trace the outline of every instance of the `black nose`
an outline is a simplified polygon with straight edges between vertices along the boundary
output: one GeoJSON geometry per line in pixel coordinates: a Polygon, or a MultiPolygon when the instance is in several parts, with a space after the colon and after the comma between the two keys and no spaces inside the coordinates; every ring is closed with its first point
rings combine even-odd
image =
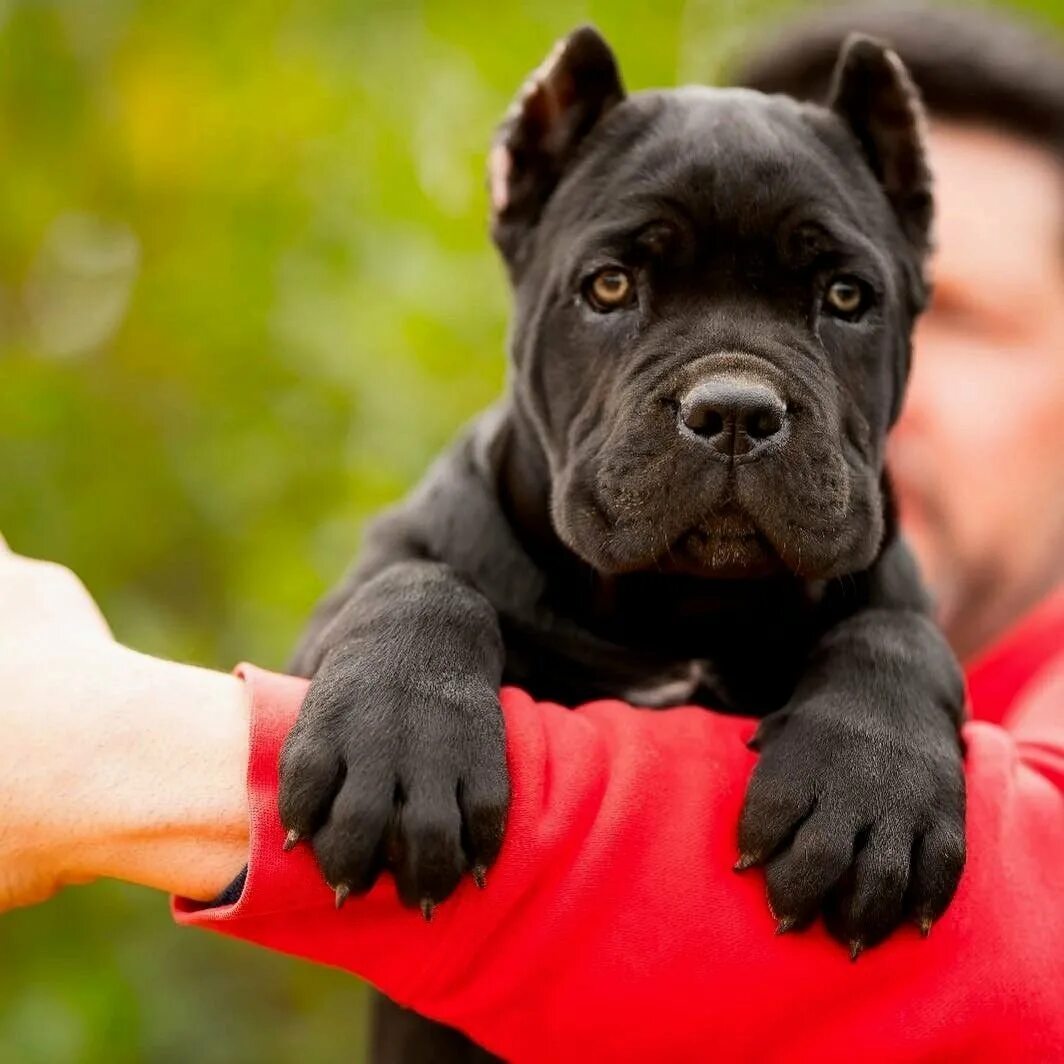
{"type": "Polygon", "coordinates": [[[748,379],[713,378],[695,385],[681,401],[679,415],[682,427],[702,438],[719,453],[730,456],[743,456],[753,452],[783,429],[787,409],[782,398],[768,385],[748,379]]]}

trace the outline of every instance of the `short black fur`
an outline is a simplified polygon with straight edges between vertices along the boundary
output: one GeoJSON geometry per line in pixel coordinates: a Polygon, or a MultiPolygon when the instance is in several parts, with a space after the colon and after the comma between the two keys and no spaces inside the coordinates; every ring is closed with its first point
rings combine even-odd
{"type": "MultiPolygon", "coordinates": [[[[502,126],[492,156],[493,231],[515,287],[509,393],[444,454],[409,498],[373,524],[355,572],[318,610],[294,667],[315,680],[282,756],[281,818],[294,837],[310,839],[326,880],[344,895],[367,890],[384,868],[394,872],[402,900],[430,915],[468,872],[480,879],[499,853],[509,797],[498,686],[518,683],[538,697],[572,703],[609,695],[652,707],[691,703],[763,718],[754,741],[760,754],[737,831],[741,866],[764,865],[770,904],[783,929],[803,926],[820,914],[855,955],[910,918],[925,928],[946,909],[963,867],[962,681],[953,656],[931,620],[916,568],[898,533],[883,465],[884,438],[902,403],[914,320],[923,305],[931,203],[918,100],[897,57],[869,38],[850,41],[839,61],[832,108],[740,90],[690,88],[625,96],[610,49],[586,27],[565,40],[530,82],[502,126]]],[[[428,1026],[410,1043],[409,1020],[390,1015],[408,1058],[460,1058],[452,1032],[439,1043],[428,1026]]]]}

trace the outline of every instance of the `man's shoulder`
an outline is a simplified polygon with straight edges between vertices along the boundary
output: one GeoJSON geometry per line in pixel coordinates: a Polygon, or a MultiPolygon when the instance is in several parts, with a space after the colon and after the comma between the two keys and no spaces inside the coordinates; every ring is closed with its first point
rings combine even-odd
{"type": "Polygon", "coordinates": [[[1064,670],[1064,585],[1059,585],[967,665],[966,672],[972,714],[975,718],[1003,724],[1018,706],[1050,675],[1064,670]]]}

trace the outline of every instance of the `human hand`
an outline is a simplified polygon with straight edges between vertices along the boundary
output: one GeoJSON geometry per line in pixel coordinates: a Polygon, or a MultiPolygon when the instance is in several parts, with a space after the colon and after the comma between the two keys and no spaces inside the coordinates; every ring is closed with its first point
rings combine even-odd
{"type": "Polygon", "coordinates": [[[150,658],[116,644],[101,613],[78,578],[65,567],[15,556],[0,538],[0,911],[43,901],[65,885],[108,875],[206,899],[218,892],[239,869],[246,851],[247,821],[244,784],[247,750],[247,712],[240,683],[233,677],[150,658]]]}
{"type": "Polygon", "coordinates": [[[13,554],[0,537],[0,735],[0,910],[45,900],[67,880],[69,852],[86,825],[77,822],[90,812],[70,803],[69,786],[83,772],[83,761],[94,754],[74,739],[84,733],[84,722],[78,719],[92,693],[85,688],[118,650],[107,624],[83,585],[70,571],[54,564],[29,560],[13,554]]]}

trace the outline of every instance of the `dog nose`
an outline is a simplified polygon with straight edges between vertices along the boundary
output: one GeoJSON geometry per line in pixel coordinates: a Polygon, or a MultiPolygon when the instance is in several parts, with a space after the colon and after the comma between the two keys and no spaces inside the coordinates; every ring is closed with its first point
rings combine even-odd
{"type": "Polygon", "coordinates": [[[782,398],[770,386],[748,379],[713,378],[699,383],[687,393],[680,404],[679,417],[683,428],[703,439],[720,454],[737,457],[751,454],[783,429],[787,409],[782,398]]]}

